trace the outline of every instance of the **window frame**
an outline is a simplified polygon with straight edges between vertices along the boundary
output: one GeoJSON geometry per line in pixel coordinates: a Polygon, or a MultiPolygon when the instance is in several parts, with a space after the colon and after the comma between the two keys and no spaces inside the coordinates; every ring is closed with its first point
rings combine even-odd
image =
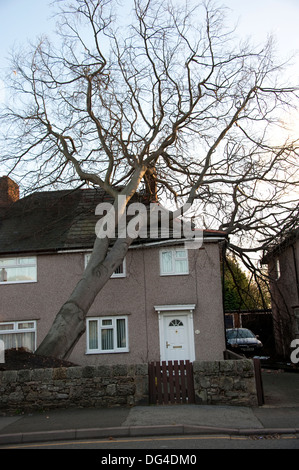
{"type": "MultiPolygon", "coordinates": [[[[0,324],[0,335],[22,334],[27,333],[34,333],[34,348],[32,352],[35,352],[37,345],[37,321],[35,320],[16,320],[18,321],[12,320],[14,321],[1,321],[0,324]],[[19,325],[23,323],[32,323],[33,325],[32,327],[24,328],[19,328],[19,325]],[[2,325],[13,325],[13,327],[9,329],[1,329],[2,325]]],[[[22,347],[24,346],[20,346],[20,348],[22,347]]]]}
{"type": "Polygon", "coordinates": [[[170,248],[160,249],[160,276],[172,276],[185,275],[189,275],[189,262],[188,251],[186,248],[182,247],[180,248],[170,248]],[[172,254],[172,271],[170,271],[166,272],[163,267],[163,253],[167,252],[172,254]],[[177,271],[176,268],[176,261],[180,261],[178,260],[184,260],[187,262],[186,271],[177,271]],[[179,251],[184,251],[185,253],[185,257],[183,258],[179,258],[174,254],[179,251]]]}
{"type": "Polygon", "coordinates": [[[125,353],[129,352],[128,321],[128,315],[122,315],[118,316],[110,315],[112,316],[98,317],[88,317],[86,321],[86,354],[112,354],[125,353]],[[101,339],[102,339],[101,331],[111,329],[113,330],[113,341],[114,349],[102,349],[101,339]],[[117,347],[117,320],[125,320],[125,337],[126,347],[117,347]],[[90,322],[95,321],[97,322],[97,337],[98,347],[93,349],[90,348],[90,322]],[[111,325],[103,325],[103,321],[112,321],[111,325]]]}
{"type": "MultiPolygon", "coordinates": [[[[110,278],[125,278],[126,276],[126,258],[124,258],[121,265],[116,269],[118,270],[122,265],[122,272],[119,273],[115,272],[112,274],[110,278]]],[[[91,253],[85,253],[84,256],[84,267],[85,269],[87,265],[90,257],[91,255],[91,253]]]]}
{"type": "Polygon", "coordinates": [[[32,283],[36,283],[37,281],[37,257],[35,256],[17,256],[13,257],[6,257],[0,258],[0,285],[19,284],[32,283]],[[14,281],[2,280],[2,269],[6,270],[12,268],[16,269],[19,268],[35,268],[35,274],[34,279],[30,280],[16,280],[14,281]],[[20,260],[24,260],[25,259],[32,259],[35,261],[31,263],[23,264],[19,263],[20,260]],[[10,260],[16,260],[15,264],[8,264],[6,263],[10,260]],[[3,262],[5,263],[1,263],[1,260],[5,261],[3,262]]]}

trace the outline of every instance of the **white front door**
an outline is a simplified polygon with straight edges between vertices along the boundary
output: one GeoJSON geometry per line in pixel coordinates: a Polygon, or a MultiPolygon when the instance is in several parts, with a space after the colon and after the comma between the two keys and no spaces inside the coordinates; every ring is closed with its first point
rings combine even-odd
{"type": "Polygon", "coordinates": [[[194,361],[194,349],[193,326],[192,315],[188,314],[177,314],[175,311],[173,314],[169,313],[162,315],[160,323],[160,342],[161,360],[170,361],[179,360],[187,360],[194,361]]]}

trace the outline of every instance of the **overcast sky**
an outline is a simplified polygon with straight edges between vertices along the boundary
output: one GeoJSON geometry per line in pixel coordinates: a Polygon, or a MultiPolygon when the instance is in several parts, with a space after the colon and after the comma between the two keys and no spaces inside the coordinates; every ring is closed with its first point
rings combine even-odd
{"type": "MultiPolygon", "coordinates": [[[[216,0],[216,4],[228,6],[231,10],[228,17],[232,27],[238,20],[238,27],[237,31],[240,37],[252,36],[256,43],[264,43],[268,34],[273,33],[277,40],[277,46],[279,54],[282,59],[288,57],[299,49],[299,35],[298,31],[299,13],[299,0],[216,0]]],[[[50,0],[0,0],[0,16],[1,20],[0,35],[0,74],[3,75],[4,69],[7,65],[7,59],[10,49],[15,45],[21,45],[28,40],[33,40],[38,36],[44,33],[51,35],[55,25],[55,20],[51,18],[53,11],[50,0]]],[[[296,66],[292,72],[293,78],[292,82],[299,83],[299,59],[297,59],[296,66]]]]}

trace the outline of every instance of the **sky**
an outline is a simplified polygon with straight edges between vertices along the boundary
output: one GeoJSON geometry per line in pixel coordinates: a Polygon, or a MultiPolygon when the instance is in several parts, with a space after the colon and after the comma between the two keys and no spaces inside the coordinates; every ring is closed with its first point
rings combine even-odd
{"type": "MultiPolygon", "coordinates": [[[[237,32],[240,37],[246,37],[251,36],[255,43],[264,43],[268,34],[272,34],[276,37],[279,56],[283,60],[299,50],[299,35],[298,31],[299,9],[299,0],[216,0],[217,4],[228,7],[228,21],[232,26],[238,23],[237,32]]],[[[39,36],[43,34],[51,35],[55,28],[55,21],[52,17],[53,11],[50,0],[0,0],[0,76],[8,64],[9,50],[15,46],[22,45],[28,41],[33,41],[39,36]]],[[[299,56],[291,73],[297,75],[295,82],[299,82],[299,56]]],[[[0,99],[3,99],[3,82],[0,86],[0,99]]]]}
{"type": "MultiPolygon", "coordinates": [[[[239,23],[238,32],[243,35],[252,35],[254,38],[264,40],[268,33],[274,33],[278,38],[280,52],[285,53],[299,48],[298,19],[299,21],[299,0],[216,0],[216,4],[227,6],[231,10],[228,17],[232,25],[239,19],[239,23]]],[[[0,48],[1,64],[7,53],[9,48],[15,43],[23,43],[27,40],[33,39],[40,34],[47,33],[51,33],[55,24],[55,20],[51,18],[53,11],[50,0],[0,0],[0,16],[1,20],[0,35],[0,48]]]]}
{"type": "MultiPolygon", "coordinates": [[[[255,43],[264,44],[269,34],[273,34],[276,39],[278,57],[283,61],[299,51],[299,0],[212,0],[217,4],[228,7],[227,18],[231,27],[237,24],[236,34],[244,39],[250,36],[255,43]]],[[[52,0],[0,0],[0,104],[5,100],[5,84],[1,79],[8,64],[9,51],[15,46],[22,46],[28,41],[34,42],[37,37],[44,34],[50,36],[55,29],[56,20],[52,18],[53,10],[50,6],[52,0]]],[[[293,60],[294,64],[288,71],[291,83],[299,84],[299,56],[293,60]]],[[[299,136],[299,124],[298,113],[295,112],[289,119],[292,136],[299,136]]]]}

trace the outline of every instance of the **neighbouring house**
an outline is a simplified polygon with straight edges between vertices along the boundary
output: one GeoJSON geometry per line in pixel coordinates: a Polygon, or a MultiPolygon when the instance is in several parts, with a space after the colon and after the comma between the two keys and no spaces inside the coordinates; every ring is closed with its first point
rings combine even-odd
{"type": "MultiPolygon", "coordinates": [[[[137,239],[130,248],[123,263],[112,276],[91,307],[86,320],[86,331],[73,350],[69,360],[81,365],[145,363],[152,361],[185,359],[210,361],[223,359],[225,340],[221,271],[221,256],[226,237],[223,232],[208,230],[204,232],[204,242],[200,249],[185,249],[184,239],[137,239]]],[[[94,243],[96,221],[95,208],[100,202],[111,201],[111,197],[101,190],[83,189],[36,192],[26,197],[20,198],[17,184],[7,177],[1,177],[0,183],[0,336],[6,348],[25,347],[34,351],[46,335],[60,307],[68,298],[72,290],[81,277],[94,243]]]]}
{"type": "Polygon", "coordinates": [[[292,340],[299,338],[299,227],[286,234],[283,239],[270,248],[263,256],[262,263],[268,265],[268,269],[270,285],[272,308],[274,332],[276,348],[277,353],[285,358],[290,357],[290,349],[292,340]]]}

